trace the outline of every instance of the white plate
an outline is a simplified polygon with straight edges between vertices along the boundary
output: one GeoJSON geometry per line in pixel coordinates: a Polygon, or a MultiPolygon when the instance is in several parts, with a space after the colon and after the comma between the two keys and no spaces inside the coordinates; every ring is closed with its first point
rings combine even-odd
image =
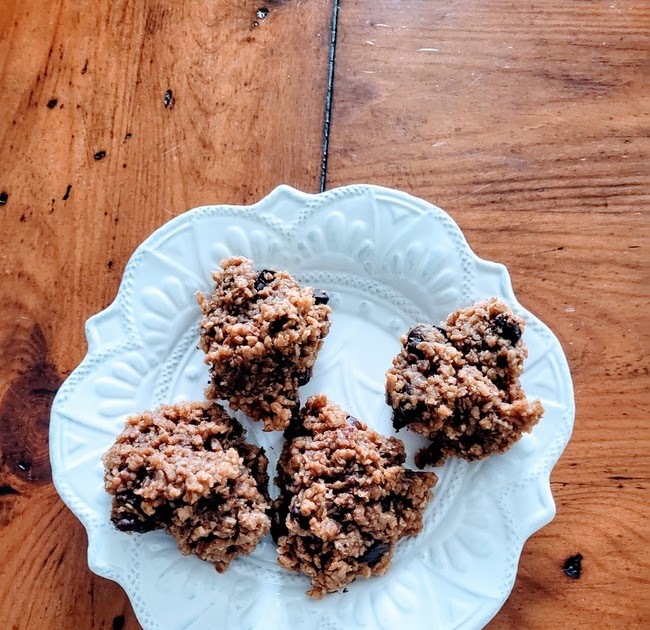
{"type": "MultiPolygon", "coordinates": [[[[571,377],[561,346],[549,329],[517,303],[505,266],[481,260],[470,250],[458,226],[442,210],[407,194],[374,186],[350,186],[311,196],[283,185],[251,207],[211,206],[191,210],[164,225],[138,247],[127,266],[115,303],[87,321],[88,354],[58,392],[52,408],[50,450],[54,482],[62,498],[87,528],[89,543],[88,559],[91,570],[123,585],[145,630],[278,628],[338,630],[365,628],[480,628],[493,617],[511,592],[524,540],[554,517],[555,508],[549,485],[550,472],[570,437],[575,413],[571,377]],[[384,375],[399,347],[399,334],[416,321],[438,322],[458,306],[494,295],[506,300],[526,321],[525,341],[530,349],[523,381],[529,397],[540,397],[547,412],[537,427],[504,455],[471,464],[451,460],[439,472],[440,478],[420,536],[400,542],[388,575],[354,582],[347,591],[314,602],[305,595],[308,580],[277,567],[274,543],[265,539],[251,556],[238,559],[220,576],[209,563],[180,555],[172,538],[160,532],[129,536],[114,530],[109,519],[110,497],[103,491],[101,458],[122,428],[126,415],[165,403],[201,397],[209,375],[197,345],[198,308],[194,292],[210,290],[211,272],[223,257],[235,254],[251,257],[257,265],[285,268],[305,283],[330,291],[333,324],[303,397],[321,391],[379,431],[392,435],[389,409],[384,402],[384,375]]],[[[281,445],[281,433],[263,434],[256,423],[245,422],[251,439],[267,448],[273,468],[281,445]]],[[[403,431],[399,434],[412,454],[418,440],[403,431]]]]}

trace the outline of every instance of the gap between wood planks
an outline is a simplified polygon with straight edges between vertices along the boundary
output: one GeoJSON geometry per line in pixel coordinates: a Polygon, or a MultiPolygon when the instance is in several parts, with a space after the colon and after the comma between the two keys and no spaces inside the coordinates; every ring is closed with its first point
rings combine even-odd
{"type": "Polygon", "coordinates": [[[328,68],[327,89],[326,93],[322,140],[322,150],[320,172],[320,192],[324,192],[326,187],[330,128],[334,78],[336,54],[336,48],[339,8],[340,4],[340,0],[333,0],[331,25],[330,28],[330,42],[328,68]]]}

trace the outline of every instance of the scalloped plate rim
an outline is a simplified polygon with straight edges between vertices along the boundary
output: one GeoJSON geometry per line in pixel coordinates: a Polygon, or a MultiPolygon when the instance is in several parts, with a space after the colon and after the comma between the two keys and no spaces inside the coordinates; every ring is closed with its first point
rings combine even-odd
{"type": "MultiPolygon", "coordinates": [[[[566,379],[568,405],[566,411],[570,426],[557,448],[537,475],[526,480],[526,484],[542,485],[544,513],[536,517],[532,523],[521,514],[520,524],[525,524],[526,533],[516,543],[516,555],[518,565],[525,542],[534,534],[552,521],[557,511],[550,484],[550,475],[571,437],[575,420],[575,403],[574,390],[568,361],[557,336],[543,321],[521,305],[516,298],[508,269],[504,264],[481,258],[473,251],[461,229],[452,217],[440,207],[412,194],[375,184],[353,184],[330,189],[320,193],[308,193],[282,183],[255,203],[249,205],[221,204],[197,206],[174,217],[157,228],[137,246],[127,262],[114,300],[107,307],[85,320],[85,335],[88,348],[86,355],[61,386],[52,404],[49,434],[49,447],[53,483],[61,499],[85,527],[88,539],[87,565],[95,574],[118,583],[127,594],[137,618],[142,623],[142,609],[134,592],[120,566],[99,562],[93,554],[97,527],[74,502],[74,492],[67,484],[61,472],[57,450],[59,443],[57,428],[58,401],[70,390],[83,375],[97,349],[92,331],[99,329],[101,320],[117,311],[125,318],[122,306],[125,294],[125,279],[134,266],[139,255],[177,225],[187,222],[202,212],[242,212],[258,211],[285,195],[305,204],[321,201],[316,210],[323,206],[329,197],[348,192],[353,194],[380,193],[405,198],[419,206],[423,213],[433,212],[450,221],[465,249],[479,269],[495,274],[505,280],[504,288],[509,302],[519,312],[542,326],[549,338],[550,344],[556,347],[559,367],[566,379]]],[[[483,607],[463,623],[464,628],[470,620],[482,628],[497,614],[509,597],[516,580],[516,572],[504,597],[492,599],[492,605],[483,607]]],[[[123,327],[124,336],[112,344],[110,348],[138,346],[123,327]]]]}

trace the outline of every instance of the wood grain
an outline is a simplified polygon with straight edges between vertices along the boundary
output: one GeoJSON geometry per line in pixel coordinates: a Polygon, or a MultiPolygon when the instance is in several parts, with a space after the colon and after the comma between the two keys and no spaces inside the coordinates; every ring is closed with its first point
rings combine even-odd
{"type": "Polygon", "coordinates": [[[194,206],[210,203],[250,203],[284,182],[311,192],[319,189],[322,132],[327,81],[331,4],[329,0],[270,2],[265,20],[255,15],[262,4],[248,0],[141,1],[125,0],[3,0],[0,4],[0,194],[0,239],[1,281],[0,346],[3,361],[0,382],[0,626],[11,629],[106,628],[138,628],[127,599],[119,587],[88,572],[84,529],[61,503],[51,483],[47,447],[49,408],[57,387],[86,353],[83,321],[112,301],[128,256],[147,235],[171,217],[194,206]]]}
{"type": "Polygon", "coordinates": [[[490,627],[531,629],[572,627],[637,628],[650,626],[650,530],[648,523],[650,468],[648,345],[650,292],[649,211],[650,99],[647,44],[650,27],[650,7],[647,3],[564,1],[451,0],[444,3],[417,0],[399,4],[388,0],[341,0],[327,179],[329,187],[362,181],[400,188],[430,200],[451,212],[478,255],[507,264],[519,300],[554,329],[568,354],[576,391],[577,415],[573,438],[551,477],[558,517],[525,545],[514,592],[490,627]],[[584,556],[582,578],[573,581],[561,571],[566,558],[579,552],[584,556]]]}
{"type": "MultiPolygon", "coordinates": [[[[574,375],[578,411],[574,435],[551,480],[559,511],[555,520],[526,544],[513,593],[491,628],[638,628],[649,625],[650,534],[648,520],[650,468],[648,346],[650,288],[648,156],[650,152],[650,99],[647,48],[650,8],[642,2],[455,0],[446,1],[340,0],[327,180],[329,187],[362,180],[398,187],[431,200],[450,211],[479,255],[508,264],[519,299],[555,329],[567,352],[574,375]],[[582,577],[574,582],[562,573],[563,560],[579,551],[584,556],[582,577]]],[[[88,572],[84,529],[59,500],[51,484],[47,448],[49,406],[57,387],[84,355],[83,321],[113,300],[126,261],[138,243],[165,220],[193,206],[215,202],[248,203],[283,182],[310,191],[318,190],[333,0],[269,0],[267,19],[255,16],[261,4],[250,0],[97,0],[2,0],[0,7],[0,245],[2,269],[0,325],[0,562],[0,621],[10,629],[138,628],[122,589],[88,572]]]]}

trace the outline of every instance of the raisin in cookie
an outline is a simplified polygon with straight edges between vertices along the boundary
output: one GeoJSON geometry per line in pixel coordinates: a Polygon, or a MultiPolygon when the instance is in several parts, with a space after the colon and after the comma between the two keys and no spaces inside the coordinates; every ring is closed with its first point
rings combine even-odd
{"type": "Polygon", "coordinates": [[[525,323],[502,302],[494,298],[453,312],[440,327],[418,324],[402,337],[402,347],[387,375],[386,391],[388,404],[393,408],[393,425],[398,430],[405,427],[424,435],[431,441],[431,445],[417,454],[416,463],[421,467],[428,464],[442,465],[447,457],[456,456],[472,461],[506,450],[537,423],[543,414],[543,407],[539,401],[528,402],[519,382],[527,350],[522,338],[525,323]]]}
{"type": "Polygon", "coordinates": [[[192,553],[215,564],[219,572],[224,571],[236,556],[252,552],[261,538],[270,531],[267,461],[264,450],[245,441],[243,428],[218,405],[207,403],[179,403],[132,416],[127,420],[125,428],[103,459],[105,470],[105,488],[112,496],[111,519],[117,529],[128,532],[144,532],[162,528],[172,534],[184,554],[192,553]]]}
{"type": "Polygon", "coordinates": [[[220,271],[214,272],[215,289],[209,297],[199,293],[198,297],[203,316],[200,326],[201,347],[206,354],[205,362],[210,366],[211,384],[206,392],[207,398],[227,400],[233,410],[240,409],[256,420],[263,420],[265,431],[284,429],[300,407],[298,388],[309,381],[316,358],[330,327],[328,297],[325,292],[301,287],[287,272],[265,269],[256,271],[249,259],[236,257],[222,260],[220,271]]]}
{"type": "Polygon", "coordinates": [[[400,439],[384,437],[344,411],[321,394],[311,397],[285,433],[286,442],[278,464],[277,482],[281,494],[274,504],[272,535],[278,544],[279,564],[287,569],[305,574],[311,580],[312,588],[307,593],[315,599],[340,589],[360,576],[382,575],[387,571],[392,559],[395,543],[405,536],[418,534],[423,526],[423,511],[431,497],[431,490],[438,478],[433,474],[404,469],[405,452],[400,439]]]}

